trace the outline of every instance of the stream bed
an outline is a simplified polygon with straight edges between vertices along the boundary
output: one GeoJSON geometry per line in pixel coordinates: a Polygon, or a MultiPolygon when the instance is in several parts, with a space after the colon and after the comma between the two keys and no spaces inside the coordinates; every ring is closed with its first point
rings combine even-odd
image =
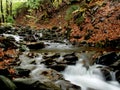
{"type": "MultiPolygon", "coordinates": [[[[8,67],[14,69],[14,73],[12,73],[12,79],[9,80],[13,81],[10,83],[7,79],[4,83],[6,87],[10,86],[12,88],[7,90],[19,90],[23,89],[44,90],[108,90],[120,90],[120,69],[119,71],[120,65],[120,50],[116,49],[105,48],[105,49],[98,48],[82,47],[73,46],[66,38],[67,37],[60,37],[60,35],[55,33],[56,31],[57,30],[38,31],[32,30],[29,28],[23,28],[20,30],[13,28],[9,27],[11,28],[7,28],[1,29],[0,35],[1,47],[1,51],[7,52],[9,50],[14,49],[20,53],[16,56],[8,54],[2,54],[2,59],[10,58],[14,59],[14,63],[10,64],[12,65],[8,67]],[[11,85],[11,84],[12,83],[16,85],[11,85]]],[[[0,80],[6,79],[4,77],[0,76],[0,80]]],[[[1,89],[5,89],[6,88],[0,87],[1,89]]]]}

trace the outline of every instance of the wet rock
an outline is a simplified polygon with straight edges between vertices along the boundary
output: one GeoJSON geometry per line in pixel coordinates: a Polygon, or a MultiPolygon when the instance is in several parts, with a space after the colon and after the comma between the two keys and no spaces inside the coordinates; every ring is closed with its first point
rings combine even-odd
{"type": "Polygon", "coordinates": [[[0,75],[2,75],[6,76],[10,75],[10,74],[7,68],[4,68],[0,69],[0,75]]]}
{"type": "Polygon", "coordinates": [[[76,53],[70,53],[72,54],[67,54],[63,56],[65,58],[62,60],[66,61],[67,64],[75,64],[78,59],[78,57],[74,54],[76,53]]]}
{"type": "Polygon", "coordinates": [[[64,71],[67,66],[68,65],[62,64],[58,64],[54,65],[51,65],[47,66],[47,67],[55,70],[59,72],[64,71]]]}
{"type": "Polygon", "coordinates": [[[26,51],[28,51],[29,50],[27,46],[25,45],[20,45],[19,50],[23,52],[26,51]]]}
{"type": "Polygon", "coordinates": [[[51,58],[48,58],[41,62],[42,63],[43,63],[48,66],[56,63],[56,61],[51,58]]]}
{"type": "Polygon", "coordinates": [[[33,58],[40,56],[38,54],[33,52],[29,52],[27,55],[28,57],[33,58]]]}
{"type": "Polygon", "coordinates": [[[116,75],[116,79],[120,84],[120,71],[117,71],[115,77],[116,75]]]}
{"type": "Polygon", "coordinates": [[[60,85],[58,86],[62,89],[60,90],[81,90],[81,87],[78,86],[70,83],[69,81],[63,80],[59,80],[55,82],[57,83],[55,84],[60,85]]]}
{"type": "Polygon", "coordinates": [[[12,36],[8,36],[5,38],[11,41],[14,41],[15,43],[15,38],[12,36]]]}
{"type": "Polygon", "coordinates": [[[4,76],[0,75],[0,90],[16,90],[16,85],[8,78],[4,76]]]}
{"type": "Polygon", "coordinates": [[[29,49],[40,49],[45,48],[45,46],[44,42],[36,42],[32,43],[28,43],[27,46],[29,49]]]}
{"type": "Polygon", "coordinates": [[[34,42],[38,41],[38,38],[34,35],[28,35],[24,37],[24,40],[27,41],[34,42]]]}
{"type": "Polygon", "coordinates": [[[58,58],[60,57],[60,53],[54,53],[56,54],[48,55],[43,56],[43,59],[48,59],[49,58],[53,59],[58,58]]]}
{"type": "Polygon", "coordinates": [[[55,70],[51,69],[46,69],[48,70],[43,70],[40,75],[47,79],[52,80],[50,81],[55,81],[63,79],[63,75],[55,70]]]}
{"type": "MultiPolygon", "coordinates": [[[[4,47],[7,51],[8,48],[17,49],[19,47],[17,43],[15,41],[11,41],[11,39],[10,38],[6,38],[1,41],[1,42],[4,46],[4,47]]],[[[12,38],[12,40],[13,40],[13,39],[12,38]]]]}
{"type": "Polygon", "coordinates": [[[44,63],[48,69],[49,68],[50,68],[55,70],[59,72],[64,70],[67,65],[66,62],[62,61],[60,61],[58,62],[55,58],[59,56],[60,55],[54,54],[56,55],[44,57],[45,60],[40,63],[44,63]]]}
{"type": "Polygon", "coordinates": [[[3,34],[5,32],[5,28],[2,26],[0,26],[0,34],[3,34]]]}
{"type": "Polygon", "coordinates": [[[117,61],[111,65],[110,64],[111,69],[112,67],[114,71],[115,71],[120,69],[120,60],[117,61]]]}
{"type": "Polygon", "coordinates": [[[111,81],[112,80],[111,71],[108,69],[105,68],[101,69],[101,71],[106,81],[111,81]]]}
{"type": "Polygon", "coordinates": [[[104,45],[105,47],[118,48],[119,50],[120,46],[120,38],[117,38],[113,40],[106,40],[105,44],[104,45]]]}
{"type": "Polygon", "coordinates": [[[96,60],[96,64],[107,65],[108,66],[112,64],[118,60],[118,56],[117,56],[116,52],[112,52],[108,53],[102,56],[96,60]]]}
{"type": "Polygon", "coordinates": [[[52,82],[43,82],[36,80],[35,80],[28,78],[24,79],[20,78],[15,80],[14,81],[15,85],[16,83],[17,89],[15,90],[26,90],[24,89],[29,90],[61,90],[59,87],[52,82]]]}
{"type": "Polygon", "coordinates": [[[16,75],[16,76],[23,77],[28,77],[29,76],[30,70],[26,69],[18,68],[17,67],[15,71],[16,75]]]}

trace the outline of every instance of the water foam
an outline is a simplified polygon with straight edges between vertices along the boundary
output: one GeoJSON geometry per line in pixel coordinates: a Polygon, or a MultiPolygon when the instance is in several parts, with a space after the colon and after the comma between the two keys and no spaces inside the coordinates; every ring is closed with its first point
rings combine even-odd
{"type": "Polygon", "coordinates": [[[74,66],[69,66],[66,68],[64,72],[62,72],[63,75],[65,79],[70,81],[72,83],[81,87],[82,89],[83,90],[90,90],[88,89],[93,90],[120,90],[120,86],[117,81],[113,81],[109,82],[105,81],[103,76],[101,72],[98,67],[98,65],[94,65],[89,67],[89,69],[86,69],[86,67],[84,67],[82,63],[78,63],[74,66]]]}

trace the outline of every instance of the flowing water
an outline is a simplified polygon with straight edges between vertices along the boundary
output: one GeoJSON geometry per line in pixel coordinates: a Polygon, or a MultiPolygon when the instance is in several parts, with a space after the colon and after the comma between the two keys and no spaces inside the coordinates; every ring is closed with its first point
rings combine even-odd
{"type": "MultiPolygon", "coordinates": [[[[80,53],[79,52],[83,50],[91,50],[89,47],[89,49],[85,48],[78,48],[74,47],[71,45],[55,43],[53,43],[45,41],[46,46],[47,44],[46,48],[39,50],[34,50],[31,52],[35,52],[39,53],[39,57],[38,57],[31,59],[25,56],[26,52],[22,55],[20,57],[21,61],[22,59],[20,67],[24,68],[25,69],[30,69],[32,70],[30,74],[31,77],[38,80],[39,79],[44,79],[45,81],[45,78],[39,75],[40,72],[48,69],[45,66],[45,65],[39,63],[42,61],[42,57],[43,53],[49,52],[53,53],[60,52],[60,53],[77,52],[78,54],[79,59],[77,63],[74,65],[68,65],[64,71],[60,73],[62,73],[65,79],[76,85],[80,86],[82,89],[83,90],[120,90],[120,84],[116,81],[115,77],[115,73],[111,72],[112,80],[113,81],[106,81],[103,76],[99,68],[96,68],[100,66],[101,65],[99,65],[95,64],[91,66],[89,64],[89,58],[87,57],[83,54],[83,55],[80,53]],[[35,59],[36,64],[31,64],[35,59]],[[87,62],[86,60],[84,64],[82,62],[87,59],[87,62]],[[85,65],[86,64],[87,68],[86,69],[85,65]]],[[[14,36],[17,42],[18,41],[20,40],[20,37],[14,36]]],[[[5,36],[9,36],[10,35],[4,34],[5,36]]],[[[86,56],[93,55],[88,53],[88,55],[86,56]]],[[[101,66],[101,67],[105,67],[103,66],[101,66]]],[[[99,49],[94,49],[97,50],[99,49]]],[[[90,51],[92,52],[94,51],[90,51]]]]}
{"type": "MultiPolygon", "coordinates": [[[[116,81],[115,77],[115,73],[111,72],[112,80],[113,81],[106,81],[103,76],[100,70],[101,69],[96,67],[100,67],[100,66],[96,64],[91,66],[89,65],[89,61],[84,61],[87,62],[83,64],[82,61],[87,59],[89,58],[87,56],[80,54],[79,56],[78,54],[79,58],[79,59],[77,63],[75,64],[77,65],[68,65],[64,71],[62,72],[61,72],[66,80],[70,81],[72,83],[81,87],[82,89],[83,90],[120,90],[120,84],[116,81]],[[83,65],[85,64],[90,68],[87,68],[83,65]]],[[[46,80],[45,79],[44,77],[40,77],[39,73],[43,70],[45,70],[46,69],[44,65],[43,64],[39,64],[42,59],[42,54],[39,53],[41,53],[50,52],[50,51],[53,47],[53,45],[50,49],[50,46],[42,50],[35,51],[33,51],[38,53],[41,55],[35,59],[37,64],[35,65],[28,64],[30,61],[31,60],[29,60],[23,56],[22,58],[24,58],[24,62],[23,60],[21,66],[28,69],[29,68],[34,68],[30,75],[35,79],[42,79],[46,80]]],[[[68,47],[67,46],[66,51],[64,46],[64,50],[60,49],[62,47],[58,48],[58,47],[52,51],[51,52],[52,53],[54,52],[67,53],[72,51],[72,48],[69,48],[72,46],[68,47]]],[[[88,53],[90,54],[88,56],[93,54],[88,53]]],[[[93,53],[96,53],[94,52],[90,51],[93,53]]],[[[56,46],[55,42],[54,45],[56,46]]],[[[103,66],[101,66],[101,67],[105,67],[103,66]]],[[[79,54],[79,52],[77,53],[79,54]]],[[[32,59],[31,61],[32,62],[32,59]]]]}
{"type": "Polygon", "coordinates": [[[89,69],[87,69],[84,67],[82,66],[84,65],[78,62],[75,66],[68,66],[64,72],[63,73],[64,76],[66,80],[68,80],[72,83],[74,84],[82,87],[82,90],[120,90],[120,87],[117,81],[113,80],[114,81],[107,82],[105,81],[103,76],[100,70],[97,68],[99,65],[94,65],[89,67],[89,69]]]}

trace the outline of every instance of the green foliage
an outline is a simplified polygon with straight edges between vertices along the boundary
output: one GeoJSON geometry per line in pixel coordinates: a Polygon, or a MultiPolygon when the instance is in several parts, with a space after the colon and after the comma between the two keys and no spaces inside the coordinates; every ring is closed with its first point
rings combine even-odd
{"type": "MultiPolygon", "coordinates": [[[[76,23],[78,25],[82,23],[84,20],[86,11],[89,9],[88,4],[87,6],[86,2],[82,1],[84,2],[82,2],[78,5],[73,5],[69,8],[68,9],[66,12],[65,20],[66,19],[68,21],[73,20],[75,24],[76,23]]],[[[71,0],[74,1],[81,1],[79,0],[71,0]]]]}
{"type": "Polygon", "coordinates": [[[11,15],[7,16],[6,21],[8,23],[14,23],[14,21],[13,16],[9,16],[11,15]]]}
{"type": "Polygon", "coordinates": [[[74,11],[79,9],[79,5],[73,5],[69,8],[68,8],[67,12],[66,10],[65,20],[69,21],[70,20],[73,18],[73,13],[74,11]]]}
{"type": "Polygon", "coordinates": [[[84,20],[84,14],[86,13],[82,12],[80,12],[75,16],[74,17],[74,21],[77,25],[81,24],[84,20]]]}
{"type": "Polygon", "coordinates": [[[62,0],[53,0],[53,2],[52,3],[55,8],[58,8],[61,3],[62,3],[62,0]]]}
{"type": "Polygon", "coordinates": [[[43,0],[28,0],[26,3],[27,7],[31,9],[38,9],[41,3],[45,1],[43,0]]]}
{"type": "Polygon", "coordinates": [[[23,2],[16,2],[15,4],[14,2],[12,6],[14,7],[12,7],[13,13],[14,16],[18,14],[17,13],[20,11],[18,10],[25,6],[25,3],[23,2]]]}

